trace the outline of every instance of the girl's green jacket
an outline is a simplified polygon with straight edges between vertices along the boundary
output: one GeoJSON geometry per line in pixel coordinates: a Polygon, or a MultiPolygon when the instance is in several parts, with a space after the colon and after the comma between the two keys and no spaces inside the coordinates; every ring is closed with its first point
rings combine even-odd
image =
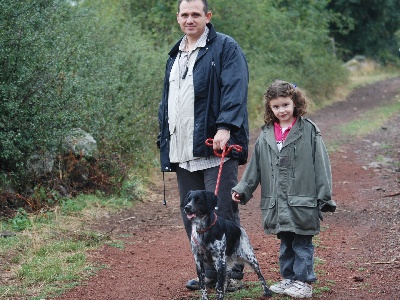
{"type": "Polygon", "coordinates": [[[336,205],[332,198],[332,178],[329,157],[318,127],[310,120],[304,117],[298,117],[296,122],[290,131],[280,152],[277,148],[273,125],[263,125],[261,133],[256,142],[253,153],[240,182],[232,189],[241,195],[241,204],[245,204],[253,197],[253,193],[259,184],[261,185],[261,200],[260,207],[262,211],[262,220],[265,233],[270,234],[277,234],[281,232],[293,232],[304,235],[314,235],[320,232],[320,219],[322,215],[321,211],[335,211],[336,205]]]}

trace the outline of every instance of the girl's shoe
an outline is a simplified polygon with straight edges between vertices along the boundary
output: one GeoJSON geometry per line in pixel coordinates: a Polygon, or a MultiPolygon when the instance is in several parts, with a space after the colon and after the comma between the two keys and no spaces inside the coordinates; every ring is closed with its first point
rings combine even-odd
{"type": "Polygon", "coordinates": [[[275,293],[280,294],[284,294],[284,291],[292,286],[295,281],[290,279],[284,279],[282,281],[270,286],[270,290],[275,293]]]}
{"type": "Polygon", "coordinates": [[[284,294],[295,298],[311,298],[312,296],[312,286],[309,284],[297,280],[295,281],[294,281],[290,287],[284,290],[284,294]]]}

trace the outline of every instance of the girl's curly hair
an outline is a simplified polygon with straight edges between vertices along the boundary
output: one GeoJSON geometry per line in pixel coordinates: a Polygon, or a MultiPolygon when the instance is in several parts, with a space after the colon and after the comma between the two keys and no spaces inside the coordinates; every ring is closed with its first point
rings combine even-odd
{"type": "Polygon", "coordinates": [[[290,97],[294,104],[294,110],[293,115],[296,117],[305,115],[307,112],[308,100],[305,95],[305,92],[300,89],[295,85],[285,81],[279,80],[275,80],[268,88],[264,95],[265,106],[265,110],[264,121],[267,126],[274,123],[279,121],[275,116],[270,106],[270,101],[279,97],[290,97]]]}

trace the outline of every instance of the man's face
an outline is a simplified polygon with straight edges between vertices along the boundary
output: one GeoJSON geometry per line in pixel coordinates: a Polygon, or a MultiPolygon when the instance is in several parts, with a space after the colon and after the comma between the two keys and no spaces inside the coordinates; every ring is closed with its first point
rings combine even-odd
{"type": "Polygon", "coordinates": [[[205,29],[207,23],[209,23],[212,15],[211,12],[206,13],[203,11],[204,7],[203,1],[199,0],[195,0],[193,1],[183,1],[180,5],[180,10],[177,14],[177,20],[180,26],[182,31],[191,39],[197,39],[201,36],[205,29]]]}

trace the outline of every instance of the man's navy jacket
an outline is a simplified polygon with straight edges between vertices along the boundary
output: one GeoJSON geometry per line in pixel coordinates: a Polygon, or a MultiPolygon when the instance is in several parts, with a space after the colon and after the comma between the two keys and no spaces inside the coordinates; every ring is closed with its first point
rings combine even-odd
{"type": "MultiPolygon", "coordinates": [[[[213,149],[205,144],[206,139],[214,137],[218,129],[230,129],[230,136],[229,145],[240,145],[242,149],[241,153],[233,150],[227,156],[239,160],[240,165],[247,163],[249,135],[247,104],[248,85],[249,77],[247,63],[244,53],[234,39],[226,35],[216,32],[211,23],[208,23],[209,31],[206,46],[199,50],[193,70],[193,80],[195,97],[194,105],[193,157],[208,157],[213,155],[213,149]]],[[[179,46],[183,36],[170,51],[166,66],[163,92],[158,114],[160,129],[157,143],[160,149],[161,172],[176,171],[176,165],[169,161],[169,145],[170,135],[168,123],[168,101],[170,73],[175,60],[179,53],[179,46]]]]}

